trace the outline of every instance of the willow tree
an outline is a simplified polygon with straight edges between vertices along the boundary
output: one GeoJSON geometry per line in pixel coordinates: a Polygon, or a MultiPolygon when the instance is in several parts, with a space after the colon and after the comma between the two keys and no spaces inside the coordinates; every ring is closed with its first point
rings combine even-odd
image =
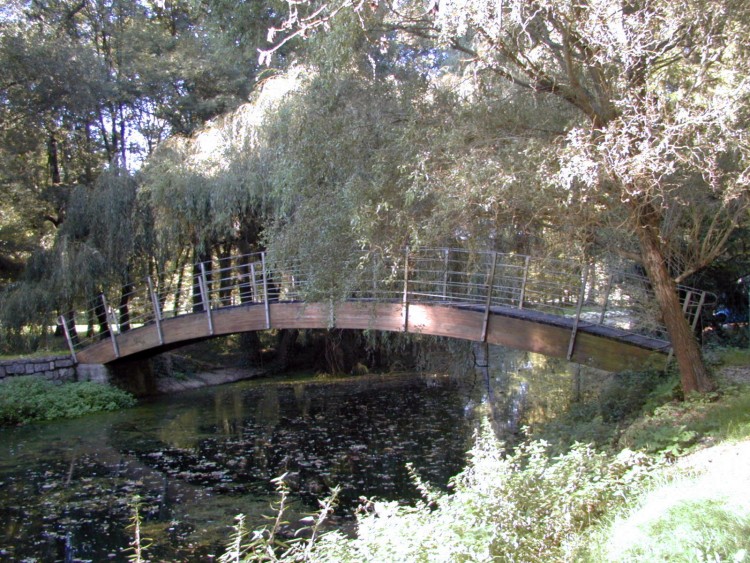
{"type": "MultiPolygon", "coordinates": [[[[747,207],[749,149],[746,140],[748,85],[745,75],[750,4],[740,0],[594,0],[586,2],[561,2],[557,0],[456,0],[403,3],[397,6],[353,0],[334,1],[324,4],[294,4],[285,28],[271,34],[278,47],[294,36],[308,35],[348,11],[360,14],[365,25],[373,6],[384,23],[379,41],[428,41],[438,49],[451,49],[463,54],[465,63],[483,83],[475,103],[500,83],[512,84],[530,94],[557,100],[575,114],[553,143],[539,145],[536,150],[556,165],[536,180],[541,186],[553,183],[570,194],[568,201],[593,216],[606,214],[623,220],[621,229],[632,235],[656,295],[660,311],[671,338],[685,392],[706,391],[712,386],[701,358],[699,347],[682,313],[673,280],[707,265],[722,249],[747,207]],[[691,244],[689,238],[701,240],[701,244],[691,244]]],[[[276,46],[262,55],[270,58],[276,46]]]]}
{"type": "Polygon", "coordinates": [[[266,163],[265,178],[275,202],[266,238],[275,254],[291,259],[302,259],[314,278],[316,291],[346,293],[347,278],[340,273],[355,251],[368,247],[399,256],[402,247],[421,240],[418,232],[420,208],[429,204],[408,200],[404,190],[410,174],[400,166],[409,161],[410,148],[403,145],[411,96],[395,85],[364,78],[348,68],[333,75],[322,73],[312,78],[303,90],[284,104],[283,109],[265,128],[259,157],[266,163]]]}
{"type": "MultiPolygon", "coordinates": [[[[153,266],[161,274],[176,270],[182,272],[190,260],[194,266],[212,260],[215,256],[224,257],[237,253],[248,254],[262,249],[261,234],[268,204],[256,149],[258,130],[268,112],[272,113],[288,91],[295,88],[296,79],[292,74],[266,80],[254,94],[251,101],[200,128],[191,135],[175,135],[157,149],[141,172],[139,197],[150,210],[154,222],[152,231],[158,251],[153,266]]],[[[202,307],[198,287],[194,287],[193,297],[196,308],[202,307]]]]}

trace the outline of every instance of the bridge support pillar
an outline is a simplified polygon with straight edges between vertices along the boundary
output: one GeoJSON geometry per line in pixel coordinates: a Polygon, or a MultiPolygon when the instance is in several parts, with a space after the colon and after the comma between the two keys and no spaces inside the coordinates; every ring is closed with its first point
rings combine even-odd
{"type": "Polygon", "coordinates": [[[112,375],[108,367],[103,364],[78,364],[75,368],[78,381],[90,381],[98,383],[109,384],[112,375]]]}
{"type": "Polygon", "coordinates": [[[567,360],[570,361],[573,357],[580,320],[582,310],[585,298],[587,284],[588,270],[584,268],[584,272],[582,276],[580,289],[577,303],[575,316],[567,353],[567,360]]]}

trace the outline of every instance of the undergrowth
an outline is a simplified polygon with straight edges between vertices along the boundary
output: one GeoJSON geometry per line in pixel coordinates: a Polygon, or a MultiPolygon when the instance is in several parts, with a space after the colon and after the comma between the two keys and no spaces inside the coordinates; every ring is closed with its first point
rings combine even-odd
{"type": "Polygon", "coordinates": [[[110,411],[135,405],[136,401],[132,395],[115,387],[92,382],[79,382],[56,384],[34,376],[13,377],[0,384],[0,426],[24,424],[34,421],[51,420],[61,418],[72,418],[100,411],[110,411]]]}

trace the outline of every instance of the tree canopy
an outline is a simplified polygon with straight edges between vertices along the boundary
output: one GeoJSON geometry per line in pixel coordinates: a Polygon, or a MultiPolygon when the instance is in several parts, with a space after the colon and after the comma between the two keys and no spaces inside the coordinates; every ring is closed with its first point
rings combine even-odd
{"type": "MultiPolygon", "coordinates": [[[[538,112],[551,112],[556,103],[567,116],[545,140],[533,134],[506,152],[507,143],[496,143],[489,154],[500,162],[498,177],[513,168],[514,155],[533,155],[541,164],[531,170],[529,191],[549,190],[558,209],[577,210],[567,216],[585,224],[583,245],[596,252],[597,237],[631,238],[636,255],[647,271],[674,344],[686,391],[710,388],[696,343],[681,313],[673,282],[706,267],[724,251],[730,236],[747,213],[749,151],[745,132],[748,84],[743,70],[747,61],[748,6],[744,2],[687,0],[682,2],[601,0],[583,3],[535,1],[408,2],[398,7],[346,0],[321,4],[294,5],[282,30],[288,34],[276,44],[332,26],[341,12],[356,12],[378,42],[400,41],[432,57],[443,49],[464,54],[463,66],[474,75],[470,106],[480,106],[516,87],[538,102],[538,112]]],[[[513,199],[504,197],[497,204],[506,212],[512,207],[513,199]]],[[[557,213],[556,230],[565,230],[565,223],[557,213]]],[[[467,193],[454,184],[459,198],[467,193]]],[[[273,47],[262,56],[265,61],[273,52],[273,47]]],[[[497,196],[497,188],[486,195],[497,196]]]]}
{"type": "Polygon", "coordinates": [[[9,4],[0,18],[0,59],[7,71],[0,86],[0,188],[4,195],[0,273],[5,280],[17,280],[25,262],[28,284],[80,258],[87,279],[46,292],[49,311],[83,298],[88,289],[126,284],[134,276],[232,252],[263,249],[304,260],[322,272],[354,248],[368,248],[395,255],[408,245],[447,245],[575,258],[599,264],[632,259],[647,272],[674,344],[686,391],[710,388],[697,344],[681,312],[674,283],[694,279],[718,263],[748,262],[741,236],[747,226],[750,148],[747,136],[750,84],[746,77],[750,7],[741,0],[594,0],[586,2],[458,0],[392,3],[342,0],[290,3],[223,1],[58,2],[9,4]]]}

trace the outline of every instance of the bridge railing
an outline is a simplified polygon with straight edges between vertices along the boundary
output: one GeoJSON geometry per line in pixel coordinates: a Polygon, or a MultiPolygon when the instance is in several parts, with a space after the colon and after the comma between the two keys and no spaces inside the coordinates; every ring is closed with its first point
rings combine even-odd
{"type": "MultiPolygon", "coordinates": [[[[112,294],[101,294],[79,312],[61,317],[72,353],[99,340],[110,339],[117,357],[117,336],[133,328],[156,324],[160,334],[162,321],[185,314],[206,313],[223,308],[256,304],[265,307],[267,316],[269,303],[282,301],[337,301],[352,300],[381,302],[432,303],[485,308],[527,309],[562,317],[574,317],[576,324],[603,325],[669,342],[648,279],[634,274],[610,270],[601,266],[521,255],[440,248],[420,248],[389,256],[369,251],[354,252],[351,256],[332,257],[320,268],[305,267],[299,260],[279,260],[265,253],[224,257],[169,273],[162,273],[129,285],[112,294]]],[[[681,286],[679,292],[684,313],[694,328],[709,294],[681,286]]]]}

